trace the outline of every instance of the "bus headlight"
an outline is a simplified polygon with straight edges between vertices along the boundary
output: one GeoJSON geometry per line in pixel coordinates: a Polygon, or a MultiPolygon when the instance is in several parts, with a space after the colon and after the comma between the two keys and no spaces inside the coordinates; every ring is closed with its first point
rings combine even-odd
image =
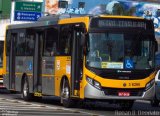
{"type": "Polygon", "coordinates": [[[152,87],[155,82],[155,79],[152,80],[148,83],[147,84],[145,89],[146,91],[152,87]]]}
{"type": "Polygon", "coordinates": [[[86,77],[87,82],[96,88],[100,90],[101,90],[101,84],[97,81],[89,77],[86,77]]]}

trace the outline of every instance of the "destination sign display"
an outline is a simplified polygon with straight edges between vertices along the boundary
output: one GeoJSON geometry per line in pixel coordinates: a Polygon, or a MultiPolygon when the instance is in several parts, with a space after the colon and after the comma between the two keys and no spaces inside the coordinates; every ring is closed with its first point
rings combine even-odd
{"type": "Polygon", "coordinates": [[[105,18],[107,19],[101,18],[94,18],[96,19],[92,19],[91,22],[90,27],[93,28],[98,28],[96,27],[100,28],[98,27],[103,28],[141,28],[145,29],[149,28],[148,26],[150,25],[147,25],[151,23],[147,23],[149,22],[145,20],[131,19],[117,19],[119,18],[115,19],[109,19],[105,18]]]}
{"type": "Polygon", "coordinates": [[[98,22],[98,26],[101,27],[133,27],[138,28],[136,27],[141,28],[145,28],[146,30],[146,23],[144,22],[137,21],[133,21],[129,20],[131,21],[119,20],[99,20],[98,22]]]}

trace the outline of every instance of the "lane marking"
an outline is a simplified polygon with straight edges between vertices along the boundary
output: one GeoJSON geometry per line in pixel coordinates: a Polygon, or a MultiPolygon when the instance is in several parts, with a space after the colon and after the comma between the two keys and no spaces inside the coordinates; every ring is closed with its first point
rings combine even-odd
{"type": "MultiPolygon", "coordinates": [[[[29,104],[29,107],[31,107],[31,106],[35,106],[31,108],[32,109],[32,108],[38,109],[41,108],[42,109],[43,108],[43,109],[46,108],[47,109],[53,110],[54,109],[54,110],[57,110],[58,109],[59,110],[59,109],[63,111],[69,111],[72,112],[72,114],[81,113],[80,115],[82,115],[82,114],[91,115],[91,116],[102,116],[103,115],[95,114],[95,113],[94,114],[89,112],[85,112],[85,111],[77,111],[78,110],[68,109],[68,108],[61,108],[60,106],[57,107],[57,106],[47,106],[47,105],[41,105],[36,103],[29,103],[24,101],[21,101],[21,100],[11,100],[11,99],[4,99],[4,98],[0,98],[0,100],[5,100],[5,101],[8,101],[13,103],[21,103],[25,105],[29,104]],[[59,108],[60,107],[60,108],[59,108]]],[[[13,108],[11,110],[13,110],[14,109],[14,110],[22,110],[18,108],[17,109],[15,109],[15,107],[14,106],[12,107],[10,106],[10,108],[13,108]]],[[[26,108],[22,109],[23,110],[25,109],[27,112],[30,108],[29,108],[26,106],[26,108]],[[27,109],[26,108],[27,108],[27,109]]],[[[9,107],[6,107],[6,108],[9,108],[9,107]]],[[[4,106],[2,106],[4,108],[4,106]]],[[[1,107],[1,106],[0,106],[1,107]]],[[[66,113],[67,113],[67,112],[66,113]]],[[[54,114],[54,113],[53,114],[54,114]]]]}

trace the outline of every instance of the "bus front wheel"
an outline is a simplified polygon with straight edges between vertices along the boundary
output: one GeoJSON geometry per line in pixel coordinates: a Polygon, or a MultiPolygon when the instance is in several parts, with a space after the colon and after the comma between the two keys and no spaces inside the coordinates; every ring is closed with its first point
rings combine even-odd
{"type": "Polygon", "coordinates": [[[73,103],[74,105],[73,101],[74,103],[73,99],[70,98],[70,90],[69,83],[67,79],[63,79],[62,85],[61,88],[61,102],[63,105],[65,107],[70,108],[68,107],[73,107],[73,103]]]}

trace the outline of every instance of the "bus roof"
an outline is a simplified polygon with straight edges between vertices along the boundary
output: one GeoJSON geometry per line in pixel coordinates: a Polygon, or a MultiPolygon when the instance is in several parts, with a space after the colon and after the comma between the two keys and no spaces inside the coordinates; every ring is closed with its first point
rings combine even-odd
{"type": "Polygon", "coordinates": [[[69,14],[64,14],[62,15],[53,15],[41,17],[37,22],[31,23],[20,24],[8,25],[8,28],[6,29],[13,29],[28,28],[37,27],[48,26],[52,25],[61,24],[74,23],[85,22],[83,21],[92,17],[96,17],[109,18],[118,18],[133,19],[145,19],[141,17],[129,16],[120,16],[116,15],[118,16],[114,15],[115,16],[111,15],[87,15],[89,14],[85,15],[81,15],[69,14]]]}

